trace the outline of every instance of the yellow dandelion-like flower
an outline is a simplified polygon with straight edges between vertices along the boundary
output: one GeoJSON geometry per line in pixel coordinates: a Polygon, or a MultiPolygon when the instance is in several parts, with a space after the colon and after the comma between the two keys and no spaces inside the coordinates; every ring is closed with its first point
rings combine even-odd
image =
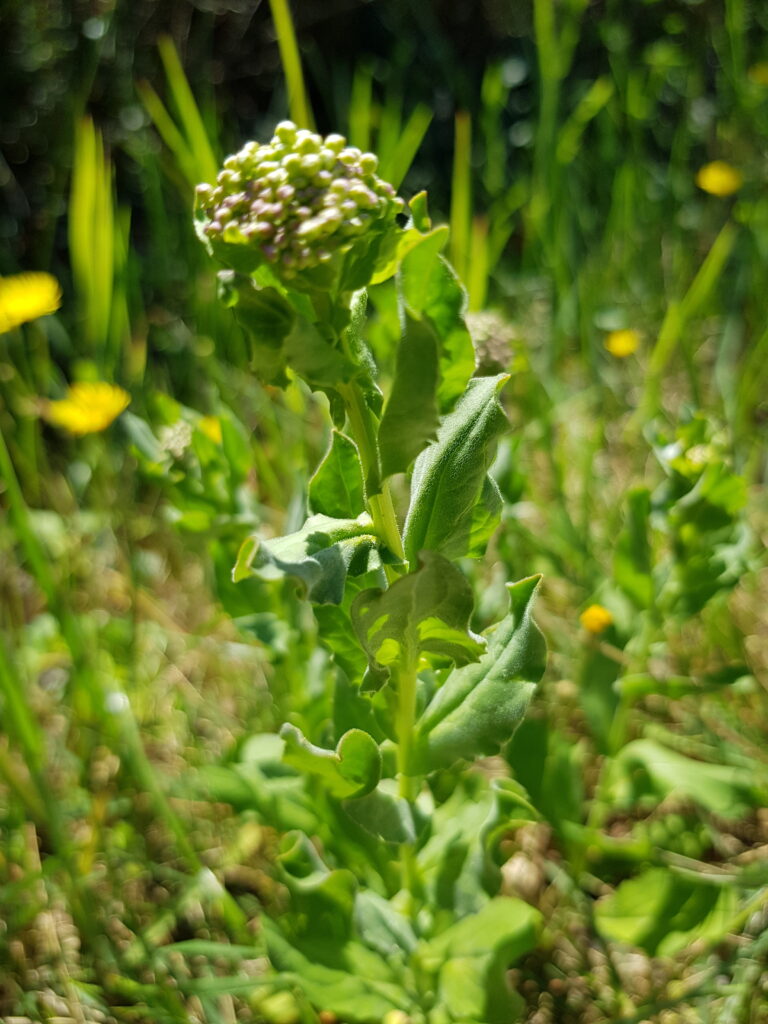
{"type": "Polygon", "coordinates": [[[617,358],[625,358],[633,354],[639,348],[641,337],[639,332],[633,329],[628,328],[611,331],[607,336],[604,343],[605,347],[610,354],[617,358]]]}
{"type": "Polygon", "coordinates": [[[748,77],[752,82],[761,86],[768,86],[768,61],[761,61],[751,66],[748,71],[748,77]]]}
{"type": "Polygon", "coordinates": [[[738,191],[743,183],[743,177],[740,171],[724,161],[717,160],[707,164],[698,171],[695,181],[698,187],[704,191],[721,198],[727,197],[738,191]]]}
{"type": "Polygon", "coordinates": [[[222,432],[221,423],[218,417],[212,416],[201,417],[197,424],[199,430],[207,437],[216,444],[222,444],[222,432]]]}
{"type": "Polygon", "coordinates": [[[81,382],[71,385],[64,399],[47,402],[42,413],[49,422],[75,435],[82,435],[104,431],[125,409],[130,401],[130,396],[121,388],[105,382],[81,382]]]}
{"type": "Polygon", "coordinates": [[[580,614],[580,622],[584,629],[591,634],[596,635],[603,633],[613,622],[613,617],[610,611],[604,607],[598,604],[592,604],[580,614]]]}
{"type": "Polygon", "coordinates": [[[50,274],[43,272],[26,272],[19,274],[0,278],[0,334],[10,331],[24,323],[55,312],[61,305],[61,289],[57,280],[50,274]]]}

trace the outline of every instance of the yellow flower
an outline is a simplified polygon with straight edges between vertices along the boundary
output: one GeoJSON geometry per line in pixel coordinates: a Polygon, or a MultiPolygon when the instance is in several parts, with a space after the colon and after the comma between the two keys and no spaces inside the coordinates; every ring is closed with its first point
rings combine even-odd
{"type": "Polygon", "coordinates": [[[748,76],[753,83],[763,86],[768,86],[768,61],[761,61],[751,66],[748,71],[748,76]]]}
{"type": "Polygon", "coordinates": [[[700,189],[713,195],[723,198],[731,195],[740,189],[743,183],[743,177],[740,171],[724,161],[718,160],[705,165],[698,172],[696,176],[696,183],[700,189]]]}
{"type": "Polygon", "coordinates": [[[617,358],[626,358],[635,352],[638,348],[640,344],[640,336],[639,332],[633,329],[618,329],[610,332],[607,336],[604,343],[609,353],[617,358]]]}
{"type": "Polygon", "coordinates": [[[201,417],[197,424],[199,430],[207,437],[216,444],[222,444],[222,432],[221,423],[218,417],[212,416],[201,417]]]}
{"type": "Polygon", "coordinates": [[[61,289],[56,279],[50,274],[43,272],[27,272],[0,278],[0,334],[8,332],[24,323],[54,312],[58,309],[61,303],[61,289]]]}
{"type": "Polygon", "coordinates": [[[82,382],[71,385],[64,399],[47,402],[43,411],[45,418],[51,423],[76,435],[82,435],[103,431],[123,412],[130,402],[130,396],[123,389],[105,382],[82,382]]]}
{"type": "Polygon", "coordinates": [[[592,604],[580,616],[580,622],[584,629],[591,634],[598,635],[605,631],[613,622],[613,617],[610,611],[604,607],[598,604],[592,604]]]}

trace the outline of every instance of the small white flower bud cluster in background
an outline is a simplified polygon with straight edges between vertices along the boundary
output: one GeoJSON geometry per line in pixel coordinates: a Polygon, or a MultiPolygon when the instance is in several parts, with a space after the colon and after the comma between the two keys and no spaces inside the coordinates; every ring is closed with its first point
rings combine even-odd
{"type": "Polygon", "coordinates": [[[405,206],[391,185],[376,176],[377,157],[348,146],[344,137],[333,133],[325,137],[296,127],[292,122],[282,121],[268,145],[249,141],[238,153],[227,158],[214,186],[205,184],[197,186],[197,204],[208,220],[204,230],[208,238],[256,246],[267,263],[272,264],[282,277],[290,278],[301,270],[329,261],[335,252],[346,248],[373,226],[393,219],[405,206]]]}

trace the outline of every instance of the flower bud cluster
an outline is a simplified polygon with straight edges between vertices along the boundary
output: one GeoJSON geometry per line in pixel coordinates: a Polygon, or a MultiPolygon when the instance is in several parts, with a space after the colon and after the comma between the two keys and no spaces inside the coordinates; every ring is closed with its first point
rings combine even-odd
{"type": "Polygon", "coordinates": [[[214,185],[202,184],[197,187],[197,202],[207,221],[203,230],[210,239],[255,246],[265,261],[286,278],[330,260],[335,252],[349,248],[355,240],[373,227],[382,227],[404,209],[403,201],[396,196],[394,188],[376,175],[377,157],[347,145],[344,136],[333,134],[323,137],[286,121],[279,123],[269,144],[247,143],[241,151],[226,159],[214,185]]]}

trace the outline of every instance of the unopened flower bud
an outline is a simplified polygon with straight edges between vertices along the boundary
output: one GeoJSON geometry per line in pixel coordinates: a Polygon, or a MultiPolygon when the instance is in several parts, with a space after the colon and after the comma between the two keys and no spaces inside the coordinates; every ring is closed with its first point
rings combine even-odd
{"type": "Polygon", "coordinates": [[[202,184],[196,191],[196,205],[208,222],[203,226],[204,236],[250,247],[259,259],[271,264],[278,274],[288,277],[332,259],[334,254],[349,249],[358,237],[379,224],[383,230],[392,225],[404,205],[389,184],[376,177],[377,158],[347,145],[345,137],[335,134],[323,137],[287,121],[277,124],[271,144],[247,143],[240,152],[228,157],[214,185],[202,184]]]}

